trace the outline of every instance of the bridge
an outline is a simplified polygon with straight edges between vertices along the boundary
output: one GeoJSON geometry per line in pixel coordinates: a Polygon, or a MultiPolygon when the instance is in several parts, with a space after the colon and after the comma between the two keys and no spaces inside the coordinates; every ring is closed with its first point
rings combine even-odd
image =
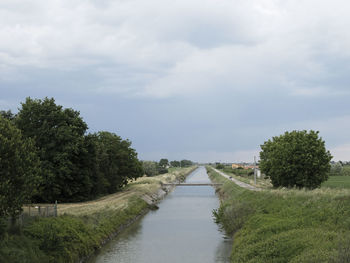
{"type": "Polygon", "coordinates": [[[220,186],[223,184],[219,183],[164,183],[161,185],[166,186],[220,186]]]}

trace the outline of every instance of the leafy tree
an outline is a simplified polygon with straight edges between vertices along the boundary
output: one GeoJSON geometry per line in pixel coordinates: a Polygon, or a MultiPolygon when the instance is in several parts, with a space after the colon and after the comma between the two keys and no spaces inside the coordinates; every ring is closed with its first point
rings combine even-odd
{"type": "Polygon", "coordinates": [[[31,196],[35,193],[37,187],[40,181],[40,162],[35,150],[34,144],[32,140],[23,138],[21,131],[14,126],[10,121],[0,116],[0,217],[11,216],[14,218],[22,211],[22,205],[30,200],[31,196]]]}
{"type": "Polygon", "coordinates": [[[138,160],[136,151],[129,146],[131,146],[131,142],[127,140],[122,140],[120,137],[113,133],[104,131],[96,134],[97,142],[97,157],[99,178],[97,179],[103,184],[104,188],[103,192],[111,193],[115,192],[127,184],[128,180],[136,179],[138,177],[142,176],[142,167],[140,161],[138,160]]]}
{"type": "Polygon", "coordinates": [[[12,110],[6,110],[8,111],[1,110],[0,112],[0,116],[1,116],[6,119],[11,121],[14,120],[15,116],[11,111],[12,110]]]}
{"type": "Polygon", "coordinates": [[[189,160],[181,160],[181,167],[187,167],[193,165],[193,162],[189,160]]]}
{"type": "Polygon", "coordinates": [[[163,174],[168,173],[168,169],[162,166],[159,166],[158,164],[157,169],[158,174],[163,174]]]}
{"type": "Polygon", "coordinates": [[[343,167],[341,163],[339,162],[338,162],[331,164],[330,173],[329,175],[332,176],[341,176],[342,174],[343,167]]]}
{"type": "Polygon", "coordinates": [[[224,165],[220,163],[216,163],[216,169],[223,169],[226,167],[224,165]]]}
{"type": "Polygon", "coordinates": [[[158,174],[157,163],[152,161],[143,161],[142,164],[143,170],[145,175],[146,174],[148,176],[154,176],[158,174]]]}
{"type": "Polygon", "coordinates": [[[327,180],[330,167],[330,161],[332,157],[329,151],[326,150],[324,141],[317,136],[319,132],[311,131],[298,131],[286,132],[282,135],[274,137],[270,140],[266,141],[261,147],[262,151],[260,153],[260,165],[261,171],[271,178],[271,181],[274,187],[291,187],[295,186],[299,188],[303,187],[310,188],[318,187],[323,181],[327,180]]]}
{"type": "Polygon", "coordinates": [[[165,168],[169,165],[169,163],[168,159],[161,159],[159,162],[159,166],[165,168]]]}
{"type": "Polygon", "coordinates": [[[180,167],[180,162],[178,161],[174,161],[176,160],[172,161],[171,160],[170,165],[173,167],[180,167]]]}
{"type": "Polygon", "coordinates": [[[91,187],[87,174],[81,170],[82,166],[79,157],[84,151],[82,148],[84,143],[84,135],[87,129],[87,126],[80,116],[79,112],[72,109],[65,109],[61,106],[56,104],[54,99],[45,98],[44,100],[27,98],[25,102],[21,106],[16,119],[16,124],[22,131],[24,136],[28,138],[33,138],[35,144],[39,149],[39,155],[41,162],[43,181],[41,187],[41,193],[38,197],[38,201],[53,202],[56,200],[63,201],[77,201],[77,196],[81,195],[80,191],[87,188],[91,187]]]}

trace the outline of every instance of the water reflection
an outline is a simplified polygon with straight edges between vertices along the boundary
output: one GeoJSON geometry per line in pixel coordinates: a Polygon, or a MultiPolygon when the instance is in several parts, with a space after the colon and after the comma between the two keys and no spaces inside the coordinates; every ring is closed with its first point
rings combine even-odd
{"type": "MultiPolygon", "coordinates": [[[[164,200],[159,204],[159,210],[150,212],[111,242],[94,258],[89,262],[108,263],[112,262],[127,263],[159,263],[168,262],[180,263],[192,262],[211,263],[215,262],[222,263],[230,262],[228,260],[231,248],[231,240],[226,238],[214,221],[212,217],[212,210],[219,206],[219,201],[215,194],[215,190],[209,186],[189,186],[185,187],[178,187],[164,200]]],[[[188,177],[187,182],[208,182],[209,180],[204,167],[200,167],[188,177]]]]}

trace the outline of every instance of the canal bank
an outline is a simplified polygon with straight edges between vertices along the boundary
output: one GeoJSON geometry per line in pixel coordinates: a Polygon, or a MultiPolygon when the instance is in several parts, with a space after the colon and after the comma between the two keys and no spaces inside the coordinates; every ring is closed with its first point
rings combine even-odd
{"type": "MultiPolygon", "coordinates": [[[[117,215],[111,211],[109,217],[112,222],[114,217],[118,217],[123,212],[128,218],[121,223],[114,224],[115,231],[109,233],[100,243],[98,247],[93,250],[93,252],[86,256],[80,258],[79,262],[81,263],[89,261],[91,257],[93,257],[96,252],[102,248],[117,236],[124,232],[129,227],[139,220],[150,211],[157,210],[158,208],[158,203],[169,193],[175,188],[171,186],[165,186],[166,183],[178,183],[184,181],[188,175],[198,168],[194,165],[193,167],[185,168],[161,175],[152,177],[145,177],[137,179],[136,181],[128,185],[121,194],[125,194],[125,196],[117,199],[118,204],[117,215]],[[127,200],[127,204],[124,203],[125,199],[127,200]]],[[[113,203],[110,199],[107,203],[107,207],[110,208],[113,203]]]]}
{"type": "Polygon", "coordinates": [[[234,237],[231,255],[231,263],[250,262],[277,262],[286,263],[315,262],[349,262],[350,248],[350,227],[350,204],[349,199],[350,193],[349,189],[316,189],[312,190],[302,189],[268,189],[261,191],[250,191],[237,185],[208,167],[208,171],[213,181],[222,184],[217,191],[221,198],[221,206],[215,213],[217,221],[234,237]]]}
{"type": "Polygon", "coordinates": [[[173,170],[169,173],[153,177],[144,177],[132,182],[120,192],[87,202],[63,204],[58,204],[58,217],[40,218],[29,218],[25,220],[22,227],[2,236],[0,230],[0,262],[11,262],[15,263],[32,262],[38,263],[43,262],[81,262],[87,259],[87,257],[99,249],[117,234],[121,233],[123,229],[148,211],[155,208],[153,203],[163,196],[167,189],[161,190],[163,183],[175,182],[180,181],[185,179],[187,175],[193,171],[196,167],[173,170]]]}
{"type": "Polygon", "coordinates": [[[192,184],[196,182],[197,186],[178,186],[163,200],[159,204],[159,209],[148,213],[123,232],[101,249],[100,253],[90,260],[89,263],[130,262],[136,263],[179,262],[224,263],[229,262],[229,256],[232,245],[231,239],[226,237],[225,233],[220,230],[217,224],[213,221],[212,211],[218,208],[220,204],[214,188],[205,184],[210,182],[204,167],[201,167],[188,176],[186,180],[186,184],[192,184]]]}

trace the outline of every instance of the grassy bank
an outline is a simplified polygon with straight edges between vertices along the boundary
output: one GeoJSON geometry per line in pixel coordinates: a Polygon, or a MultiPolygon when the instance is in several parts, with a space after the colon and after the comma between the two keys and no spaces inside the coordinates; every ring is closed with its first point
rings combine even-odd
{"type": "Polygon", "coordinates": [[[311,191],[278,189],[280,190],[266,190],[258,192],[249,191],[241,188],[209,169],[211,180],[225,184],[218,191],[222,200],[220,208],[215,212],[218,222],[222,224],[226,231],[234,236],[234,241],[231,258],[231,262],[350,262],[350,190],[344,189],[318,189],[311,191]]]}
{"type": "MultiPolygon", "coordinates": [[[[224,168],[220,170],[230,176],[238,180],[249,184],[254,185],[254,173],[253,169],[243,170],[245,169],[232,169],[231,166],[225,166],[224,168]]],[[[256,178],[256,185],[254,186],[261,188],[270,188],[273,186],[272,185],[269,179],[266,179],[263,177],[259,178],[256,178]]]]}
{"type": "Polygon", "coordinates": [[[173,171],[171,173],[153,177],[141,178],[131,183],[121,192],[98,199],[94,201],[71,204],[63,204],[58,206],[58,217],[42,218],[28,218],[22,227],[8,230],[0,234],[0,262],[77,262],[83,258],[91,254],[124,227],[148,210],[150,206],[145,200],[155,200],[161,187],[161,183],[183,180],[194,168],[184,168],[184,169],[173,171]]]}

